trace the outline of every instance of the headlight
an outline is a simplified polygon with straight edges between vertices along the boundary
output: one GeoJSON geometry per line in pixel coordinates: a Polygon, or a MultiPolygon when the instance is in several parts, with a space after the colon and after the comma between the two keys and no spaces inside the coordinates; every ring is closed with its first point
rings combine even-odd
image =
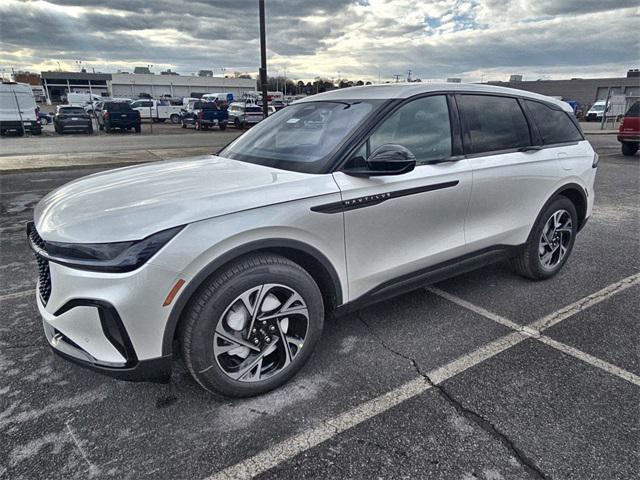
{"type": "Polygon", "coordinates": [[[180,226],[158,232],[138,241],[86,244],[74,244],[44,241],[44,248],[30,242],[33,249],[38,253],[53,262],[79,269],[110,272],[127,272],[137,269],[145,263],[184,227],[180,226]]]}

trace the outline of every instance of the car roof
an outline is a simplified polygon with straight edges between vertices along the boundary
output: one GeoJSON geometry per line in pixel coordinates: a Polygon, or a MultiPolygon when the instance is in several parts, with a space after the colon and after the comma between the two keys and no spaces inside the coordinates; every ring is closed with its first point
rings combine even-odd
{"type": "Polygon", "coordinates": [[[390,99],[404,99],[420,94],[440,92],[454,92],[491,93],[516,96],[538,100],[553,104],[568,112],[574,112],[566,102],[546,96],[522,90],[484,84],[462,83],[416,83],[396,83],[360,86],[337,89],[299,99],[292,103],[302,103],[318,101],[358,100],[379,99],[383,100],[390,99]]]}

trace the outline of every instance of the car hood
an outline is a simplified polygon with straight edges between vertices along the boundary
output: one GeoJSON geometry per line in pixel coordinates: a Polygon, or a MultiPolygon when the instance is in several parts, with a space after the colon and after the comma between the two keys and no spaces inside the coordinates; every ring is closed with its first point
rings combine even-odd
{"type": "Polygon", "coordinates": [[[35,208],[35,226],[42,238],[48,241],[79,243],[96,243],[138,240],[161,230],[239,211],[320,195],[337,192],[338,188],[331,175],[315,175],[288,171],[212,156],[206,156],[177,160],[157,162],[99,173],[76,180],[53,191],[44,197],[35,208]]]}

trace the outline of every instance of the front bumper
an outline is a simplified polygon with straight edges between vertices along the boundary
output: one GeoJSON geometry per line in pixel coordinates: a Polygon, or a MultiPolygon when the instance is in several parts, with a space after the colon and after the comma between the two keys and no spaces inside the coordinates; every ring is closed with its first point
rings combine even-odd
{"type": "Polygon", "coordinates": [[[28,228],[30,243],[36,254],[39,272],[36,300],[47,340],[56,353],[83,366],[117,378],[136,381],[163,381],[169,379],[171,372],[171,350],[163,351],[165,329],[171,310],[171,305],[164,306],[164,300],[178,278],[177,272],[147,263],[134,271],[118,273],[90,271],[68,267],[43,258],[41,241],[31,223],[28,228]]]}

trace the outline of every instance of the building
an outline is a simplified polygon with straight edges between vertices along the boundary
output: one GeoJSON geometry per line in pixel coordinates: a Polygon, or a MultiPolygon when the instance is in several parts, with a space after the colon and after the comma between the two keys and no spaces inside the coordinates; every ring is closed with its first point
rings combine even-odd
{"type": "Polygon", "coordinates": [[[35,98],[36,102],[44,102],[46,99],[44,89],[42,85],[42,80],[40,74],[26,71],[19,71],[12,74],[13,81],[30,85],[35,98]]]}
{"type": "Polygon", "coordinates": [[[110,75],[108,86],[112,96],[119,97],[138,98],[141,93],[145,93],[155,97],[166,96],[177,97],[188,97],[194,94],[231,92],[237,97],[248,91],[256,91],[256,80],[251,79],[173,75],[135,74],[116,73],[110,75]]]}
{"type": "MultiPolygon", "coordinates": [[[[630,99],[640,99],[640,78],[637,70],[629,70],[626,77],[596,78],[588,79],[576,78],[564,80],[547,80],[525,81],[520,80],[505,82],[491,81],[487,84],[509,87],[528,91],[554,97],[558,97],[566,101],[573,100],[578,102],[585,109],[590,107],[595,101],[606,99],[610,87],[612,95],[624,95],[630,99]]],[[[512,75],[512,80],[518,76],[512,75]]]]}
{"type": "Polygon", "coordinates": [[[62,102],[67,93],[90,93],[98,95],[108,96],[108,81],[111,80],[111,74],[80,72],[47,71],[41,73],[42,83],[45,95],[49,102],[62,102]]]}

